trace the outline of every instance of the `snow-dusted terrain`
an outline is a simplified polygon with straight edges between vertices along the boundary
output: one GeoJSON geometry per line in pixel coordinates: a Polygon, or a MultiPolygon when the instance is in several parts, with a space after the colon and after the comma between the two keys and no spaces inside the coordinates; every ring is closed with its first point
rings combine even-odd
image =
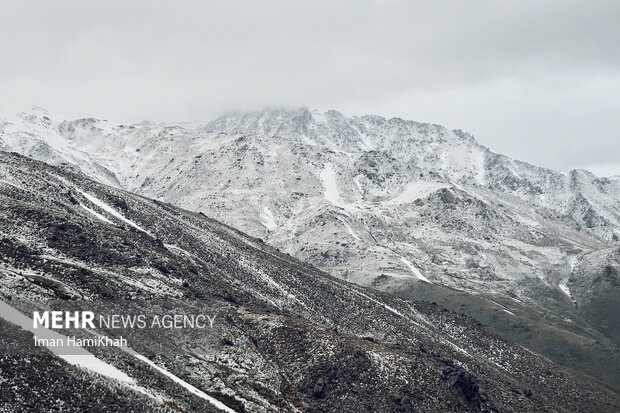
{"type": "MultiPolygon", "coordinates": [[[[617,393],[586,375],[559,366],[540,355],[497,336],[473,320],[429,302],[416,302],[337,279],[264,243],[206,216],[104,185],[77,174],[21,156],[2,152],[0,158],[0,321],[0,405],[3,411],[87,411],[93,407],[108,412],[262,412],[279,411],[467,412],[615,412],[620,406],[617,393]],[[27,314],[50,307],[110,311],[123,303],[145,315],[167,310],[184,315],[193,310],[217,312],[217,328],[210,332],[186,330],[128,331],[129,349],[89,347],[92,357],[83,369],[33,345],[27,314]]],[[[101,328],[76,332],[82,334],[118,334],[113,330],[101,328]]],[[[417,275],[414,264],[401,256],[409,275],[417,275]]],[[[492,304],[503,312],[501,301],[492,304]]]]}
{"type": "Polygon", "coordinates": [[[546,318],[574,324],[605,335],[594,339],[618,343],[618,328],[609,306],[617,308],[620,292],[617,285],[620,238],[620,179],[596,177],[587,171],[556,172],[494,153],[465,132],[397,118],[388,119],[377,116],[347,117],[335,111],[273,110],[226,115],[212,122],[171,125],[146,122],[128,126],[97,119],[66,120],[57,118],[40,108],[26,113],[0,115],[0,149],[17,152],[74,171],[79,170],[99,181],[214,217],[347,281],[398,293],[424,283],[498,297],[515,306],[526,304],[546,318]]]}

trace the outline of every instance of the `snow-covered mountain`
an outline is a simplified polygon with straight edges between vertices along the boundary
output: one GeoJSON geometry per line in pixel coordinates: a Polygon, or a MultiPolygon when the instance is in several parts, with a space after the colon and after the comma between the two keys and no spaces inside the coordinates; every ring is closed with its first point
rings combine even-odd
{"type": "MultiPolygon", "coordinates": [[[[613,412],[620,406],[617,394],[582,374],[558,366],[545,358],[496,336],[472,320],[430,303],[414,302],[337,279],[236,230],[204,216],[97,183],[79,175],[15,154],[0,153],[0,329],[0,405],[3,411],[83,411],[88,406],[111,412],[219,412],[304,411],[459,412],[562,412],[574,409],[585,412],[613,412]],[[125,300],[136,310],[170,309],[178,314],[217,309],[217,331],[210,333],[175,335],[174,329],[132,337],[128,349],[91,347],[88,359],[53,355],[48,349],[34,347],[27,323],[19,324],[14,318],[60,304],[75,309],[117,305],[125,300]]],[[[79,331],[84,339],[99,334],[118,334],[106,329],[79,331]]]]}
{"type": "Polygon", "coordinates": [[[620,335],[613,309],[620,301],[619,273],[620,205],[620,179],[597,177],[586,171],[555,172],[497,154],[476,142],[472,135],[434,125],[378,116],[347,117],[335,111],[272,110],[228,115],[211,122],[172,125],[147,122],[127,126],[96,119],[62,120],[40,110],[5,117],[0,127],[0,148],[82,172],[99,181],[195,211],[201,211],[345,280],[391,292],[412,291],[421,281],[496,298],[511,315],[518,308],[536,308],[542,318],[558,320],[563,328],[597,332],[588,338],[600,342],[613,341],[606,348],[617,346],[620,335]]]}
{"type": "MultiPolygon", "coordinates": [[[[486,188],[496,192],[517,196],[530,202],[572,216],[607,239],[620,236],[620,212],[620,187],[615,179],[599,178],[585,170],[574,170],[567,174],[537,167],[496,153],[477,143],[472,136],[460,130],[450,130],[438,125],[408,121],[398,118],[387,119],[377,116],[347,117],[336,111],[322,113],[302,109],[297,111],[269,110],[251,113],[227,115],[195,129],[276,137],[280,137],[349,154],[384,153],[406,165],[416,166],[423,172],[433,172],[455,184],[463,184],[486,188]]],[[[397,187],[383,186],[384,191],[396,192],[401,188],[397,187]]],[[[407,182],[415,181],[411,175],[407,182]]]]}

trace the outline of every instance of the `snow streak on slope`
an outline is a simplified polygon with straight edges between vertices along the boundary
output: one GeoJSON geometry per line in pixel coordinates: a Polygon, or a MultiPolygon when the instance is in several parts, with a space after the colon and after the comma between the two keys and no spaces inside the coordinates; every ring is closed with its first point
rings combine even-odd
{"type": "Polygon", "coordinates": [[[112,222],[102,215],[95,211],[82,204],[80,204],[81,207],[88,212],[94,216],[98,219],[110,224],[114,224],[112,222]]]}
{"type": "Polygon", "coordinates": [[[94,372],[119,381],[135,385],[135,380],[113,366],[99,359],[91,354],[81,355],[83,354],[75,355],[63,355],[59,354],[58,356],[71,364],[82,367],[94,372]]]}
{"type": "Polygon", "coordinates": [[[138,353],[132,351],[128,353],[130,353],[137,359],[147,364],[156,370],[191,392],[197,396],[205,400],[214,406],[223,411],[230,413],[235,413],[235,411],[224,404],[218,400],[208,395],[194,386],[190,384],[173,374],[167,370],[157,365],[150,360],[144,356],[138,353]]]}
{"type": "Polygon", "coordinates": [[[343,221],[343,223],[345,226],[345,227],[351,236],[355,238],[357,241],[361,241],[361,238],[356,234],[355,233],[351,227],[347,222],[343,221]]]}
{"type": "Polygon", "coordinates": [[[325,190],[324,195],[325,199],[331,203],[336,206],[343,207],[345,206],[340,199],[340,195],[336,178],[336,172],[332,164],[326,164],[320,174],[321,179],[325,190]]]}
{"type": "Polygon", "coordinates": [[[410,261],[403,257],[400,257],[400,260],[409,267],[412,273],[419,279],[425,282],[430,283],[429,279],[424,276],[410,261]]]}
{"type": "Polygon", "coordinates": [[[569,297],[571,297],[570,289],[567,284],[567,280],[562,280],[559,284],[559,288],[569,297]]]}
{"type": "Polygon", "coordinates": [[[566,277],[559,282],[558,286],[563,293],[570,298],[573,303],[574,303],[574,299],[572,294],[568,285],[569,280],[574,271],[577,264],[577,257],[575,256],[571,258],[570,258],[569,262],[570,270],[566,277]]]}
{"type": "MultiPolygon", "coordinates": [[[[86,350],[80,347],[71,347],[70,352],[79,354],[65,354],[57,347],[49,345],[48,349],[57,356],[71,364],[80,366],[94,372],[132,386],[137,387],[135,380],[113,366],[99,359],[86,350]]],[[[40,326],[34,329],[32,320],[20,312],[4,302],[0,300],[0,317],[18,326],[23,329],[32,333],[38,338],[59,339],[65,344],[67,341],[67,337],[52,330],[40,326]]]]}
{"type": "Polygon", "coordinates": [[[403,313],[402,313],[396,309],[369,296],[356,289],[352,288],[349,288],[349,290],[373,302],[382,306],[389,311],[401,317],[404,317],[403,313]]]}
{"type": "Polygon", "coordinates": [[[101,208],[115,217],[133,227],[138,230],[150,235],[148,231],[145,230],[134,222],[128,219],[121,214],[113,208],[104,202],[100,200],[94,196],[82,191],[78,189],[76,190],[91,202],[101,208]]]}
{"type": "Polygon", "coordinates": [[[509,310],[504,306],[500,304],[495,301],[491,300],[488,300],[499,307],[505,312],[513,316],[515,316],[515,314],[509,310]]]}
{"type": "MultiPolygon", "coordinates": [[[[155,397],[137,384],[135,380],[122,371],[98,358],[86,350],[80,347],[70,347],[70,351],[77,354],[65,354],[55,346],[47,346],[50,351],[70,364],[82,367],[96,373],[118,381],[125,384],[134,389],[151,397],[155,397]]],[[[33,327],[33,321],[12,307],[0,300],[0,317],[20,327],[25,330],[34,333],[36,338],[59,339],[66,343],[67,337],[55,331],[39,326],[35,329],[33,327]]],[[[144,356],[130,349],[124,348],[120,348],[137,359],[147,364],[156,370],[199,397],[207,401],[214,406],[223,411],[230,413],[236,412],[224,404],[171,373],[167,370],[160,367],[144,356]]]]}

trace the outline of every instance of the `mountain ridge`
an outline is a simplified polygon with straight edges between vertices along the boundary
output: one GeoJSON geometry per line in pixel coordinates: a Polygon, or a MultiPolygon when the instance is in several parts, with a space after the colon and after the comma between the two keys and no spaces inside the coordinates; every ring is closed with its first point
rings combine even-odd
{"type": "Polygon", "coordinates": [[[26,313],[53,303],[89,308],[95,305],[117,303],[122,294],[141,310],[155,311],[157,299],[167,301],[167,308],[189,311],[192,306],[219,308],[217,339],[223,339],[211,352],[203,353],[199,348],[213,345],[208,337],[173,337],[173,331],[132,338],[131,347],[145,356],[131,358],[121,351],[90,348],[96,357],[115,366],[143,390],[84,372],[40,350],[37,357],[28,356],[29,363],[6,349],[6,338],[28,340],[27,334],[0,317],[0,325],[5,333],[0,343],[0,386],[7,371],[15,385],[0,394],[2,402],[16,411],[57,409],[59,400],[65,400],[64,408],[74,412],[94,403],[115,412],[129,406],[136,411],[217,411],[220,402],[230,411],[286,410],[371,411],[563,411],[577,405],[582,411],[614,411],[618,404],[617,392],[587,376],[559,367],[546,359],[496,336],[466,317],[425,302],[415,302],[345,282],[320,271],[230,227],[204,216],[92,181],[86,177],[18,155],[0,152],[1,237],[0,242],[0,298],[26,313]],[[203,399],[168,378],[174,376],[193,385],[219,403],[205,404],[203,399]],[[65,389],[80,389],[88,383],[97,388],[97,392],[69,392],[65,389]],[[39,371],[47,372],[47,387],[40,389],[39,371]],[[45,392],[47,398],[31,397],[30,388],[45,392]],[[540,384],[532,371],[545,378],[540,384]]]}
{"type": "MultiPolygon", "coordinates": [[[[195,211],[201,211],[345,280],[399,294],[417,294],[424,282],[488,297],[518,316],[526,314],[528,329],[535,318],[549,320],[547,327],[599,342],[601,348],[586,351],[585,346],[571,344],[575,357],[559,355],[550,345],[522,342],[572,367],[584,368],[584,355],[611,354],[619,347],[610,306],[618,302],[620,182],[577,170],[564,174],[505,157],[477,144],[471,135],[434,125],[371,116],[350,118],[333,111],[317,120],[311,111],[257,112],[189,127],[151,123],[120,125],[94,119],[63,121],[40,115],[19,116],[12,126],[3,121],[0,132],[3,147],[71,169],[76,167],[100,181],[195,211]]],[[[453,307],[485,320],[515,340],[526,340],[483,315],[488,303],[475,310],[453,307]]],[[[616,369],[613,363],[585,363],[585,368],[616,369]]],[[[450,294],[443,291],[436,297],[424,296],[433,301],[450,294]]],[[[608,372],[619,381],[620,373],[608,372]]]]}

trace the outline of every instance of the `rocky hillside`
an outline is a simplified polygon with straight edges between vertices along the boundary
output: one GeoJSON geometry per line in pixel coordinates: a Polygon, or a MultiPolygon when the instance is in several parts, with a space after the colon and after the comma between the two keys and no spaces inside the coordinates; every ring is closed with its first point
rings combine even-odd
{"type": "Polygon", "coordinates": [[[413,302],[337,279],[232,228],[202,215],[94,182],[80,175],[14,154],[0,153],[0,299],[2,303],[0,373],[0,401],[5,411],[81,410],[96,403],[107,411],[366,411],[441,412],[450,411],[521,412],[554,411],[611,412],[620,409],[618,394],[590,377],[559,367],[545,358],[496,336],[467,317],[426,302],[413,302]],[[151,311],[163,300],[165,308],[183,311],[202,306],[218,310],[218,328],[210,336],[170,337],[168,333],[131,338],[131,353],[111,348],[89,348],[95,358],[117,373],[113,378],[95,374],[31,345],[32,336],[8,316],[15,310],[43,309],[53,302],[79,308],[117,304],[125,299],[138,309],[151,311]]]}
{"type": "Polygon", "coordinates": [[[464,132],[429,124],[373,116],[347,117],[333,110],[325,113],[303,110],[268,110],[246,114],[230,114],[212,122],[177,125],[149,124],[121,125],[98,119],[61,120],[41,110],[6,117],[0,128],[0,147],[89,175],[99,181],[194,211],[201,211],[344,280],[409,297],[426,298],[470,314],[497,331],[564,364],[620,383],[618,356],[619,334],[615,314],[620,298],[619,234],[620,180],[597,177],[586,171],[556,172],[514,160],[485,148],[464,132]],[[465,304],[446,300],[454,289],[477,295],[465,304]],[[539,342],[540,334],[553,340],[539,342]]]}

